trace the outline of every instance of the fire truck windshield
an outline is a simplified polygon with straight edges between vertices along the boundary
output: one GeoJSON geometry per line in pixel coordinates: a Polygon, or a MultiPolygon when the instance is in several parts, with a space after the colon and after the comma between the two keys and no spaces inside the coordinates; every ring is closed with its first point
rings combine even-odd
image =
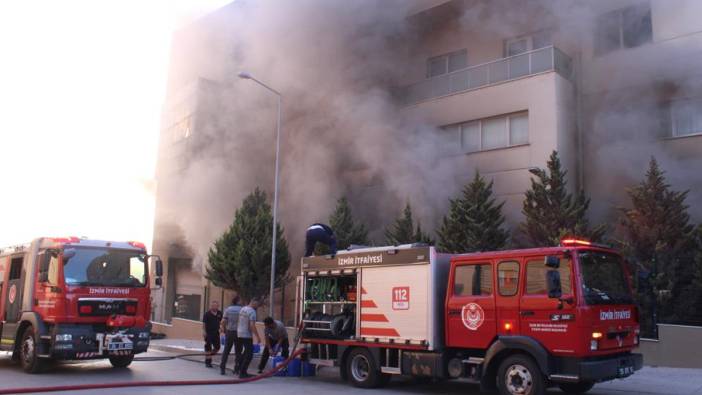
{"type": "Polygon", "coordinates": [[[618,255],[610,253],[595,251],[580,251],[579,256],[580,269],[582,276],[582,285],[583,293],[586,303],[593,305],[596,304],[632,304],[633,300],[623,268],[623,263],[621,259],[618,255]]]}
{"type": "Polygon", "coordinates": [[[99,286],[145,287],[147,267],[145,255],[137,251],[99,248],[71,248],[70,254],[68,248],[64,253],[64,277],[67,285],[99,286]]]}

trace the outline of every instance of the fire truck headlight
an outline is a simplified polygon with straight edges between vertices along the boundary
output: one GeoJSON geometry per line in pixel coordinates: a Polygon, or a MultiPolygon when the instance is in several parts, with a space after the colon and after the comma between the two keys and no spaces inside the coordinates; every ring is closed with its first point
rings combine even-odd
{"type": "Polygon", "coordinates": [[[72,341],[72,335],[70,334],[57,334],[55,337],[55,341],[58,342],[68,342],[72,341]]]}
{"type": "Polygon", "coordinates": [[[149,339],[150,335],[150,333],[148,332],[140,332],[139,334],[139,338],[142,339],[149,339]]]}
{"type": "Polygon", "coordinates": [[[593,339],[590,344],[590,350],[593,351],[597,351],[598,349],[598,341],[593,339]]]}

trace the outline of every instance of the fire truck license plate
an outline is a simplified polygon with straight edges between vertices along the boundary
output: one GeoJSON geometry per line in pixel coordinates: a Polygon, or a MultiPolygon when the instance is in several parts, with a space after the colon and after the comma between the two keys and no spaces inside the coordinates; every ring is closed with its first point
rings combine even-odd
{"type": "Polygon", "coordinates": [[[623,377],[627,377],[633,374],[634,374],[634,367],[632,366],[620,366],[618,369],[618,377],[622,378],[623,377]]]}
{"type": "Polygon", "coordinates": [[[110,340],[108,343],[108,351],[129,350],[133,349],[133,343],[129,341],[123,341],[120,339],[113,339],[115,340],[110,340]]]}

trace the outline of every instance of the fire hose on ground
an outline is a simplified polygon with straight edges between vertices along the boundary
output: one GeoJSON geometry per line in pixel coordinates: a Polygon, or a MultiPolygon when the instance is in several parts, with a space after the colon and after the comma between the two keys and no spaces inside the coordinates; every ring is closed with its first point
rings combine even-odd
{"type": "MultiPolygon", "coordinates": [[[[14,388],[0,389],[0,395],[11,394],[37,393],[99,389],[138,387],[171,386],[217,385],[250,383],[274,376],[279,371],[285,368],[294,359],[305,352],[304,348],[296,350],[301,337],[302,328],[299,328],[293,347],[294,352],[284,361],[276,366],[271,370],[262,374],[240,379],[214,379],[180,380],[142,381],[124,382],[100,383],[71,385],[14,388]]],[[[155,361],[168,360],[190,356],[202,356],[201,352],[194,354],[183,354],[174,356],[160,357],[151,357],[135,358],[135,361],[155,361]]]]}

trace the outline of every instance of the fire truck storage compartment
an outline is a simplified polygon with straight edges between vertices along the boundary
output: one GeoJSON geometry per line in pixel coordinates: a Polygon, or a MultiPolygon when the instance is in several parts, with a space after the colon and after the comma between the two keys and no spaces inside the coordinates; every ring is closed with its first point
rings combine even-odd
{"type": "Polygon", "coordinates": [[[379,343],[406,344],[424,346],[428,350],[443,349],[444,307],[450,262],[450,254],[437,254],[433,247],[410,245],[398,246],[339,251],[335,257],[325,256],[303,258],[304,293],[303,320],[305,325],[304,336],[309,339],[351,339],[379,343]]]}
{"type": "Polygon", "coordinates": [[[305,278],[305,312],[303,318],[305,325],[305,336],[315,338],[345,339],[355,336],[356,328],[357,274],[355,270],[326,275],[310,275],[305,278]]]}

